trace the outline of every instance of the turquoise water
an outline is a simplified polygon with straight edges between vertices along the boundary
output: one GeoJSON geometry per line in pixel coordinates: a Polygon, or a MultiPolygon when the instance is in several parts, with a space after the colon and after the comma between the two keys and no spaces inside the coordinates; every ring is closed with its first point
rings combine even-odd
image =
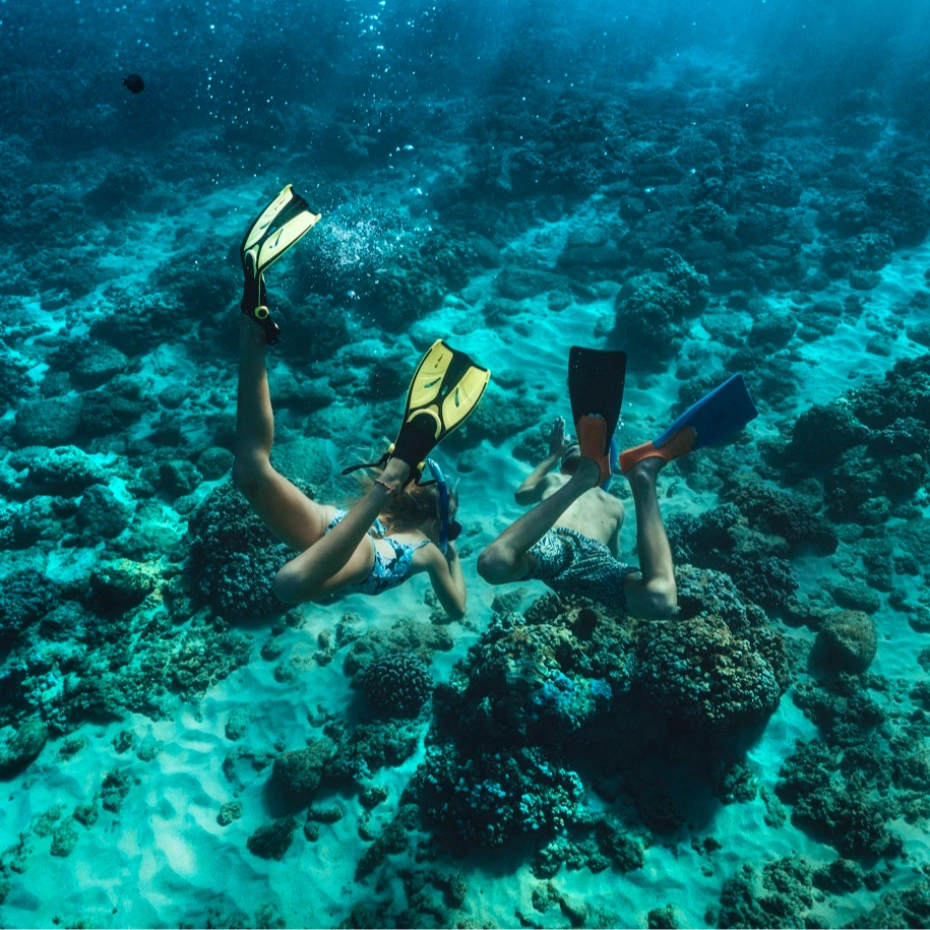
{"type": "MultiPolygon", "coordinates": [[[[45,9],[12,0],[0,4],[3,209],[0,250],[0,680],[0,923],[6,926],[158,926],[761,927],[926,926],[930,920],[927,583],[930,427],[930,94],[927,3],[731,4],[327,3],[61,3],[45,9]],[[241,272],[237,249],[250,220],[288,182],[323,218],[266,277],[280,339],[267,353],[277,469],[321,502],[348,507],[364,493],[343,467],[377,457],[396,433],[408,380],[424,350],[441,337],[492,370],[491,385],[475,415],[438,452],[457,492],[468,609],[462,620],[445,615],[423,575],[382,596],[282,606],[270,582],[287,557],[232,485],[241,272]],[[570,417],[566,361],[572,344],[628,353],[619,447],[643,443],[728,375],[742,371],[760,415],[727,445],[702,449],[661,473],[658,500],[675,559],[680,613],[665,622],[622,616],[597,603],[554,598],[538,580],[493,589],[477,575],[477,555],[524,512],[512,494],[544,456],[553,417],[570,417]],[[436,690],[412,718],[391,711],[395,684],[364,685],[399,654],[406,674],[436,690]]],[[[636,519],[627,480],[616,474],[610,492],[626,506],[619,557],[636,565],[636,519]]]]}

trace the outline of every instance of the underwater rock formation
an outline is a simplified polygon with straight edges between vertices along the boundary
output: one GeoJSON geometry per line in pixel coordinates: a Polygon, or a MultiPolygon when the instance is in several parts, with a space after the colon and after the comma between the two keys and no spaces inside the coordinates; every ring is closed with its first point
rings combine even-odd
{"type": "Polygon", "coordinates": [[[896,505],[911,499],[924,484],[927,474],[927,451],[930,447],[930,354],[899,361],[883,378],[852,389],[830,404],[812,407],[797,419],[786,452],[789,478],[807,477],[813,467],[823,483],[825,501],[829,518],[841,523],[854,522],[864,525],[880,525],[887,521],[896,505]]]}
{"type": "Polygon", "coordinates": [[[3,734],[3,740],[0,744],[0,780],[10,779],[28,766],[41,752],[48,738],[48,729],[40,719],[31,718],[16,727],[15,731],[3,734]]]}
{"type": "Polygon", "coordinates": [[[838,672],[862,673],[866,671],[876,655],[878,644],[877,628],[872,617],[860,610],[844,610],[830,616],[818,632],[815,647],[817,654],[828,668],[838,672]]]}
{"type": "MultiPolygon", "coordinates": [[[[893,688],[891,683],[875,676],[841,673],[818,682],[801,681],[793,694],[794,701],[818,727],[819,736],[798,745],[795,751],[782,765],[776,790],[782,800],[792,805],[792,821],[815,837],[833,845],[841,855],[871,867],[877,857],[892,859],[902,854],[903,840],[892,828],[892,820],[902,818],[909,823],[925,823],[930,817],[930,766],[921,729],[912,725],[913,710],[887,702],[881,694],[893,688]],[[878,702],[871,691],[882,697],[878,702]]],[[[885,880],[873,872],[866,877],[871,888],[885,880]]]]}
{"type": "Polygon", "coordinates": [[[657,260],[657,271],[628,280],[617,295],[615,303],[616,312],[611,337],[622,345],[636,345],[636,353],[631,358],[631,363],[644,367],[667,361],[678,354],[686,332],[685,324],[688,316],[699,313],[707,303],[706,289],[708,281],[676,253],[665,249],[657,260]]]}
{"type": "MultiPolygon", "coordinates": [[[[197,596],[209,603],[222,616],[230,620],[252,620],[284,612],[284,607],[272,592],[272,579],[289,556],[289,550],[273,537],[238,490],[226,483],[213,490],[191,515],[188,525],[191,570],[197,596]]],[[[313,498],[314,490],[304,483],[300,489],[313,498]]]]}
{"type": "Polygon", "coordinates": [[[792,856],[769,862],[760,869],[751,864],[745,864],[736,875],[726,881],[721,894],[717,922],[718,928],[791,928],[805,925],[805,920],[815,901],[814,883],[815,871],[812,864],[803,856],[792,856]]]}
{"type": "Polygon", "coordinates": [[[765,719],[777,706],[782,692],[774,672],[764,657],[756,653],[749,642],[734,636],[723,620],[712,615],[683,621],[674,620],[646,625],[641,632],[643,644],[639,659],[636,688],[655,710],[668,718],[707,730],[745,725],[765,719]]]}
{"type": "Polygon", "coordinates": [[[682,617],[668,622],[645,622],[614,617],[597,605],[547,596],[534,603],[524,614],[496,613],[484,634],[454,670],[449,685],[437,688],[426,759],[416,778],[416,797],[427,814],[453,840],[499,845],[528,832],[543,839],[565,826],[584,824],[583,787],[566,761],[573,750],[658,737],[670,727],[717,738],[763,720],[774,710],[790,679],[784,646],[756,607],[747,609],[727,576],[685,565],[681,568],[682,617]],[[641,717],[648,707],[638,738],[628,730],[630,721],[641,717]]]}
{"type": "Polygon", "coordinates": [[[305,748],[284,753],[275,759],[273,771],[274,779],[281,788],[286,797],[292,801],[304,805],[312,801],[326,773],[327,767],[336,752],[336,743],[325,737],[313,741],[305,748]]]}
{"type": "Polygon", "coordinates": [[[790,562],[786,557],[790,551],[782,538],[749,529],[749,522],[734,504],[728,503],[698,515],[675,514],[667,522],[667,529],[676,564],[686,563],[722,572],[730,577],[745,600],[767,609],[783,609],[799,586],[790,562]]]}

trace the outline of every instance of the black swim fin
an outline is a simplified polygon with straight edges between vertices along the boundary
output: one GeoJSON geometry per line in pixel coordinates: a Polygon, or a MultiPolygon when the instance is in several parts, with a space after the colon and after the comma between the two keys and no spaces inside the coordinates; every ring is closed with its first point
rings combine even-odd
{"type": "Polygon", "coordinates": [[[620,416],[625,379],[626,354],[621,351],[592,349],[574,346],[570,349],[568,382],[572,413],[582,457],[591,458],[598,462],[601,470],[600,482],[608,481],[612,473],[612,461],[611,444],[620,416]]]}

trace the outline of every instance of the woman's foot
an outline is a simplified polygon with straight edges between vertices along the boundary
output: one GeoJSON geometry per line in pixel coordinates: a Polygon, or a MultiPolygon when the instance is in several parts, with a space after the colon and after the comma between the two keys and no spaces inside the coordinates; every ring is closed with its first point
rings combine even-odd
{"type": "Polygon", "coordinates": [[[379,477],[376,487],[383,483],[391,488],[395,493],[403,489],[406,485],[410,477],[412,470],[408,464],[402,460],[392,456],[388,461],[382,473],[379,477]]]}

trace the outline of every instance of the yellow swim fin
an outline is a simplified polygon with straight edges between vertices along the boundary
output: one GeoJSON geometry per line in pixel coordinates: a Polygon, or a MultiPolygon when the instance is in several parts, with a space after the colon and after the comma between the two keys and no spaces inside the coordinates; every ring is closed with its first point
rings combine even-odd
{"type": "Polygon", "coordinates": [[[245,276],[245,285],[241,306],[243,313],[258,321],[265,331],[266,340],[270,345],[277,341],[279,328],[270,317],[262,274],[303,237],[322,216],[311,211],[307,201],[293,190],[289,183],[263,210],[247,230],[240,247],[241,262],[245,276]]]}
{"type": "Polygon", "coordinates": [[[437,340],[429,349],[417,367],[408,390],[404,414],[397,439],[379,461],[350,467],[344,470],[344,474],[362,467],[384,466],[393,455],[411,466],[413,480],[418,480],[430,452],[448,435],[460,426],[476,408],[490,380],[490,371],[475,364],[467,354],[454,349],[442,340],[437,340]]]}

